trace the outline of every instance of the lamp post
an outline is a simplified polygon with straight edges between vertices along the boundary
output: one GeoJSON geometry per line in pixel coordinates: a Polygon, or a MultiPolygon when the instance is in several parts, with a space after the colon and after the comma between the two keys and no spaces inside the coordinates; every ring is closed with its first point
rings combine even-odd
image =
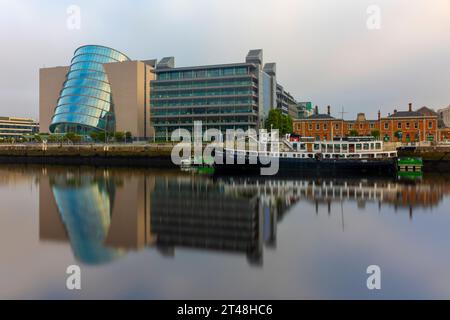
{"type": "Polygon", "coordinates": [[[105,131],[104,129],[105,133],[105,146],[107,143],[107,131],[108,119],[109,115],[107,115],[105,121],[105,131]]]}

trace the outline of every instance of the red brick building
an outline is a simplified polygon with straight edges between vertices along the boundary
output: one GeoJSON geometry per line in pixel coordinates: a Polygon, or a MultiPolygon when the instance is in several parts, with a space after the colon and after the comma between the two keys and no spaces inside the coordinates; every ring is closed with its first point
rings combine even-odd
{"type": "Polygon", "coordinates": [[[442,135],[438,127],[438,115],[425,112],[422,107],[422,112],[412,111],[412,104],[410,104],[408,111],[396,111],[383,119],[379,111],[377,120],[367,120],[363,113],[358,114],[356,120],[350,121],[349,120],[337,119],[331,116],[330,108],[329,106],[326,114],[319,114],[317,106],[315,109],[315,113],[310,117],[303,119],[294,120],[293,128],[295,133],[304,137],[312,137],[318,140],[331,140],[337,137],[344,137],[352,135],[365,136],[375,135],[386,141],[391,141],[395,142],[400,141],[405,143],[409,142],[430,141],[441,141],[442,135]]]}

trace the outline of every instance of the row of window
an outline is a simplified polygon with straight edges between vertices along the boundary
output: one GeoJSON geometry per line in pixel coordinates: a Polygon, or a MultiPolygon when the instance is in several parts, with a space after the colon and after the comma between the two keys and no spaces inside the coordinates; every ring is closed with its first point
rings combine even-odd
{"type": "Polygon", "coordinates": [[[247,106],[243,107],[219,108],[212,108],[208,109],[204,108],[184,109],[175,109],[153,110],[151,111],[152,116],[175,116],[179,115],[202,114],[222,114],[245,113],[250,113],[257,112],[253,108],[247,106]]]}
{"type": "MultiPolygon", "coordinates": [[[[397,129],[403,129],[403,128],[407,129],[411,129],[413,125],[414,129],[419,129],[419,124],[418,122],[414,122],[411,126],[411,123],[409,122],[397,122],[397,129]]],[[[389,129],[390,125],[390,123],[389,122],[385,122],[384,125],[384,129],[389,129]]],[[[428,121],[428,128],[431,129],[433,128],[433,121],[428,121]]]]}
{"type": "Polygon", "coordinates": [[[63,89],[61,93],[61,97],[68,96],[76,96],[80,95],[92,97],[106,101],[110,101],[111,97],[111,94],[107,92],[100,90],[92,88],[82,87],[70,87],[63,89]]]}
{"type": "Polygon", "coordinates": [[[58,102],[57,107],[68,104],[78,105],[77,104],[88,106],[92,106],[99,109],[109,110],[110,108],[110,103],[107,101],[101,100],[97,98],[81,95],[73,95],[69,96],[65,96],[60,98],[58,102]]]}
{"type": "Polygon", "coordinates": [[[72,60],[72,64],[85,61],[90,61],[100,63],[108,63],[119,62],[119,61],[113,58],[107,56],[95,54],[82,54],[75,56],[72,60]]]}
{"type": "Polygon", "coordinates": [[[76,56],[82,54],[97,54],[107,56],[112,58],[118,61],[125,61],[129,60],[129,58],[123,54],[115,50],[109,48],[98,46],[84,46],[79,48],[75,51],[74,56],[76,56]]]}
{"type": "Polygon", "coordinates": [[[197,70],[175,71],[159,72],[157,75],[157,80],[175,80],[186,79],[205,78],[209,78],[227,76],[244,75],[248,74],[248,67],[244,66],[245,67],[229,67],[221,68],[201,69],[197,70]]]}
{"type": "Polygon", "coordinates": [[[85,87],[96,88],[103,91],[110,92],[111,92],[110,86],[109,83],[89,78],[78,78],[76,79],[72,79],[68,80],[64,83],[64,87],[66,88],[71,87],[85,87]]]}
{"type": "Polygon", "coordinates": [[[87,70],[79,69],[81,70],[70,71],[67,76],[67,79],[75,79],[86,78],[95,79],[106,82],[108,80],[106,75],[103,71],[99,71],[87,70]]]}
{"type": "MultiPolygon", "coordinates": [[[[186,124],[180,125],[180,127],[179,128],[173,127],[156,127],[155,129],[155,133],[157,137],[161,137],[170,139],[172,132],[178,129],[184,129],[192,133],[193,131],[193,127],[192,123],[188,123],[190,124],[186,124]]],[[[245,125],[228,125],[220,124],[218,125],[212,125],[210,128],[216,128],[224,132],[227,130],[238,130],[240,129],[244,131],[255,127],[255,124],[245,125]]],[[[205,130],[209,129],[209,127],[205,124],[204,123],[203,128],[205,130]]]]}
{"type": "Polygon", "coordinates": [[[100,72],[104,72],[103,64],[94,62],[89,62],[83,61],[85,62],[78,62],[71,65],[70,70],[70,71],[81,70],[91,70],[100,72]]]}
{"type": "MultiPolygon", "coordinates": [[[[397,129],[411,129],[413,124],[414,129],[419,129],[419,122],[414,122],[411,126],[411,122],[397,122],[397,129]]],[[[320,124],[322,123],[316,123],[315,125],[315,129],[320,131],[322,127],[323,130],[328,130],[328,124],[326,123],[320,124]]],[[[385,121],[384,125],[384,129],[389,129],[390,125],[390,123],[385,121]]],[[[429,121],[428,124],[428,128],[431,129],[433,128],[433,121],[429,121]]],[[[314,124],[310,123],[308,125],[308,129],[313,131],[313,125],[314,124]]],[[[340,129],[340,124],[336,123],[334,126],[335,129],[338,130],[340,129]]],[[[370,127],[371,129],[375,129],[375,123],[370,123],[370,127]]],[[[354,128],[353,124],[348,124],[348,127],[350,130],[354,128]]],[[[360,123],[359,127],[360,129],[364,129],[364,125],[360,123]]]]}
{"type": "MultiPolygon", "coordinates": [[[[56,124],[59,123],[72,123],[81,124],[87,126],[94,127],[100,129],[104,129],[105,127],[106,121],[103,119],[101,119],[87,115],[76,114],[72,113],[66,113],[62,114],[58,114],[53,117],[53,119],[52,123],[56,124]]],[[[110,121],[109,118],[108,121],[110,121]]],[[[113,121],[112,118],[111,121],[113,121]]]]}
{"type": "Polygon", "coordinates": [[[222,88],[218,89],[200,90],[177,91],[155,92],[152,93],[151,98],[168,98],[189,97],[200,97],[215,96],[238,95],[249,95],[253,94],[257,95],[257,92],[249,88],[222,88]]]}
{"type": "MultiPolygon", "coordinates": [[[[313,149],[316,151],[321,150],[322,152],[326,152],[330,153],[335,152],[346,152],[350,151],[351,152],[365,150],[363,151],[376,150],[381,150],[382,146],[381,147],[381,143],[357,143],[355,144],[314,144],[313,149]]],[[[305,146],[306,145],[302,144],[300,146],[300,150],[305,150],[305,146]]]]}
{"type": "Polygon", "coordinates": [[[204,99],[182,100],[156,101],[151,101],[151,107],[168,107],[189,106],[196,106],[219,105],[231,105],[248,104],[257,103],[257,98],[253,97],[241,97],[237,98],[208,98],[204,99]]]}
{"type": "Polygon", "coordinates": [[[30,130],[38,126],[36,125],[14,125],[0,124],[0,129],[10,129],[8,130],[15,129],[26,130],[30,130]]]}
{"type": "Polygon", "coordinates": [[[74,113],[83,114],[98,118],[102,118],[106,116],[109,112],[105,110],[83,106],[77,105],[65,105],[57,108],[55,112],[56,115],[66,113],[74,113]]]}
{"type": "Polygon", "coordinates": [[[211,87],[234,86],[247,86],[256,85],[257,83],[250,79],[245,78],[243,79],[239,79],[217,80],[191,81],[174,82],[176,83],[169,82],[165,82],[151,81],[152,90],[161,91],[159,90],[182,89],[187,89],[203,87],[211,87]]]}
{"type": "MultiPolygon", "coordinates": [[[[321,128],[324,130],[328,130],[329,127],[327,123],[322,123],[324,124],[319,123],[316,123],[315,126],[315,130],[321,130],[321,128]]],[[[334,126],[335,130],[339,130],[340,128],[341,127],[339,123],[336,123],[334,126]]],[[[308,125],[308,129],[311,131],[314,127],[312,123],[309,123],[308,125]]],[[[349,123],[348,127],[349,129],[353,129],[353,125],[349,123]]],[[[370,128],[375,128],[375,125],[371,123],[370,128]]],[[[360,129],[363,129],[363,127],[364,126],[360,125],[360,129]]]]}
{"type": "Polygon", "coordinates": [[[199,119],[189,118],[185,118],[178,120],[173,120],[155,119],[152,121],[153,125],[168,125],[187,124],[191,124],[195,121],[201,121],[205,125],[217,125],[229,123],[256,123],[256,118],[252,117],[236,117],[232,118],[215,119],[211,118],[199,119]]]}

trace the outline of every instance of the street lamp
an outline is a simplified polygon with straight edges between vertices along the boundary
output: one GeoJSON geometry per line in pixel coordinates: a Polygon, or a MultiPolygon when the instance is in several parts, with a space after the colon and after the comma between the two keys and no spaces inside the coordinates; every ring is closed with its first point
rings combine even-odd
{"type": "Polygon", "coordinates": [[[108,119],[109,115],[107,115],[105,119],[105,131],[104,129],[105,133],[105,146],[107,143],[107,131],[108,119]]]}

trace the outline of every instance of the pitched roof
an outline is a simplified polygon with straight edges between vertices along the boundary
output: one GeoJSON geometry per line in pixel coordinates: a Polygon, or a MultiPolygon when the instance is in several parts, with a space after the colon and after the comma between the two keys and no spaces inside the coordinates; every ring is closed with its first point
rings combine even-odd
{"type": "Polygon", "coordinates": [[[316,119],[320,120],[321,119],[336,119],[330,115],[326,114],[314,114],[306,118],[307,119],[313,120],[316,119]]]}
{"type": "Polygon", "coordinates": [[[436,116],[438,115],[434,110],[429,108],[425,106],[417,110],[417,112],[423,115],[430,116],[436,116]]]}
{"type": "Polygon", "coordinates": [[[388,116],[388,118],[393,118],[410,117],[420,117],[424,115],[416,111],[399,111],[395,113],[388,116]]]}

